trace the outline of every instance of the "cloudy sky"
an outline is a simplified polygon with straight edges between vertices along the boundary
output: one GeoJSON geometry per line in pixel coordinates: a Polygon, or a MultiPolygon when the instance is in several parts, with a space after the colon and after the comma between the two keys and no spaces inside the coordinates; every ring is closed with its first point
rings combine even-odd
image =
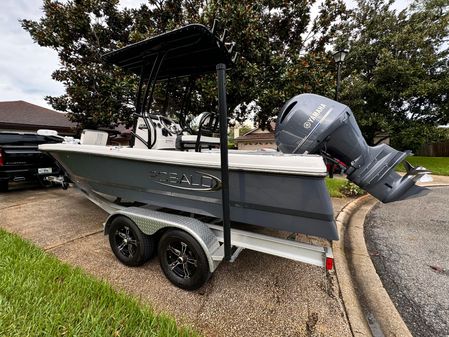
{"type": "MultiPolygon", "coordinates": [[[[62,84],[51,79],[51,73],[60,66],[55,50],[41,47],[34,43],[28,33],[21,28],[18,19],[39,19],[42,15],[42,0],[0,0],[0,101],[23,100],[49,108],[43,97],[48,96],[61,95],[64,91],[62,84]]],[[[146,0],[121,0],[121,6],[128,7],[136,7],[146,0]]],[[[412,0],[396,0],[395,8],[402,9],[412,0]]],[[[353,5],[352,0],[346,0],[349,6],[353,5]]]]}

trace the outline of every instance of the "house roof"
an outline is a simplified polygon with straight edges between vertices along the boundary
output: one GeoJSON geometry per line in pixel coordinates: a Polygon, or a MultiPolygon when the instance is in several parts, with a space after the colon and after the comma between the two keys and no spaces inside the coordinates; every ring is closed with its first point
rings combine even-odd
{"type": "Polygon", "coordinates": [[[238,142],[265,141],[275,141],[275,135],[274,131],[276,127],[276,123],[274,122],[270,122],[270,128],[268,129],[262,129],[257,127],[236,138],[235,141],[238,142]],[[263,131],[261,132],[255,132],[259,130],[263,131]]]}
{"type": "Polygon", "coordinates": [[[68,119],[66,114],[62,113],[20,100],[21,101],[10,101],[0,102],[0,124],[17,125],[60,128],[73,128],[77,125],[68,119]]]}

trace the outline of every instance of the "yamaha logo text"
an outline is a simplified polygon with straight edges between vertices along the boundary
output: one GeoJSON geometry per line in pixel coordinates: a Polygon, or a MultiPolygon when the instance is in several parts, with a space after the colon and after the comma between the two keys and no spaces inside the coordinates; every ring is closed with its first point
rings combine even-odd
{"type": "Polygon", "coordinates": [[[323,110],[328,106],[324,104],[320,104],[312,113],[304,124],[305,125],[303,125],[305,129],[309,129],[312,125],[315,120],[320,116],[323,111],[323,110]]]}

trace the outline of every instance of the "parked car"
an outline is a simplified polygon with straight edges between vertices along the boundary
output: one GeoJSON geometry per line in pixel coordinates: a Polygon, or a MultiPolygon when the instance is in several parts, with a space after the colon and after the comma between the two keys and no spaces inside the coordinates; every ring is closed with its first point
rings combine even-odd
{"type": "Polygon", "coordinates": [[[325,158],[325,160],[326,168],[330,178],[333,178],[333,175],[336,174],[343,174],[345,171],[347,167],[344,163],[337,159],[333,159],[325,158]]]}
{"type": "Polygon", "coordinates": [[[64,140],[60,137],[39,135],[35,133],[7,132],[0,132],[0,191],[7,191],[10,182],[33,181],[37,181],[45,185],[50,184],[44,178],[48,176],[58,176],[64,174],[59,165],[48,155],[38,150],[38,145],[46,143],[59,143],[64,140]]]}

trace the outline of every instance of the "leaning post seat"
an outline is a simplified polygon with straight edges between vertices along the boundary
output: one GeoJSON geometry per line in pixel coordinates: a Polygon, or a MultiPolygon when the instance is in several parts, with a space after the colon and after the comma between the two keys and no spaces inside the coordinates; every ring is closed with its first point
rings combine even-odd
{"type": "Polygon", "coordinates": [[[214,148],[219,147],[220,143],[220,138],[213,136],[219,132],[219,122],[217,114],[210,112],[204,112],[199,115],[198,130],[196,135],[186,135],[182,134],[177,137],[176,144],[176,148],[180,150],[188,150],[193,149],[197,152],[201,152],[202,149],[210,149],[214,148]]]}
{"type": "MultiPolygon", "coordinates": [[[[193,150],[197,148],[197,135],[182,135],[177,136],[176,143],[176,149],[184,151],[187,150],[193,150]]],[[[199,145],[201,149],[210,149],[219,147],[220,143],[220,138],[216,137],[202,136],[201,135],[199,145]]]]}

